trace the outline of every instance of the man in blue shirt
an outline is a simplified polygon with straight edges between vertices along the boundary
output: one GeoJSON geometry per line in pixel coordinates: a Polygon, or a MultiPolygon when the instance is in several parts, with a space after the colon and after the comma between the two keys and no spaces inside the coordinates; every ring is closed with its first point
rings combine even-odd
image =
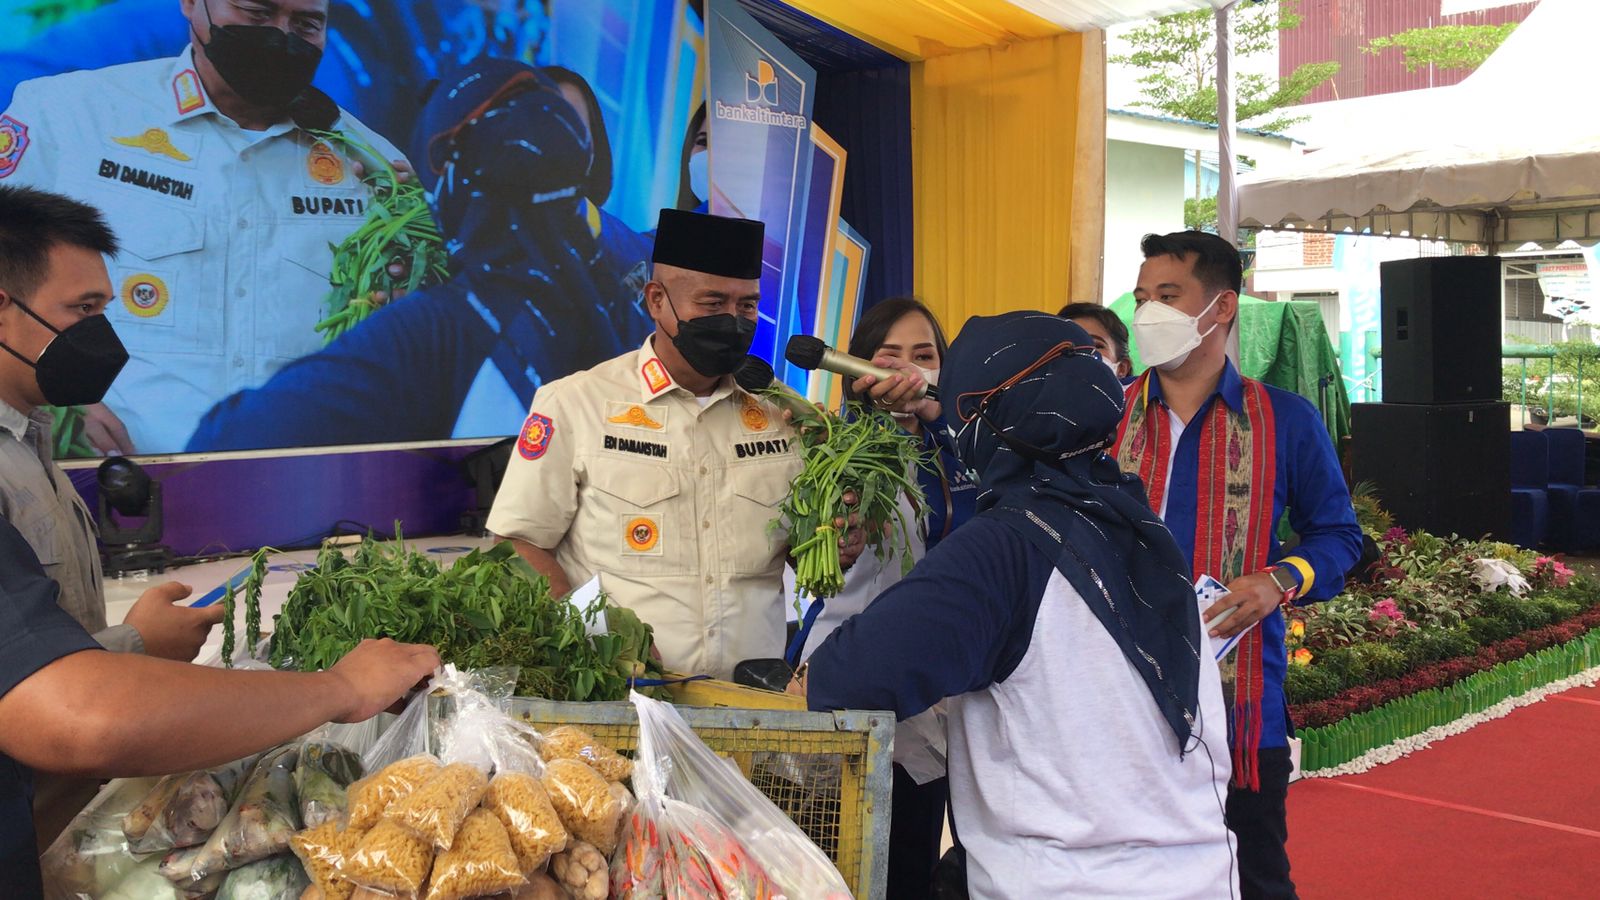
{"type": "Polygon", "coordinates": [[[1361,535],[1330,437],[1317,410],[1300,396],[1241,377],[1225,353],[1236,317],[1243,270],[1236,248],[1213,234],[1186,232],[1145,238],[1133,331],[1148,372],[1129,387],[1127,409],[1118,434],[1117,455],[1124,470],[1142,476],[1152,508],[1161,515],[1200,578],[1209,574],[1230,590],[1204,613],[1212,637],[1246,633],[1223,677],[1231,689],[1230,736],[1235,772],[1227,804],[1228,824],[1239,839],[1240,887],[1245,898],[1294,898],[1288,855],[1285,801],[1291,766],[1287,744],[1290,730],[1283,688],[1287,665],[1283,605],[1335,597],[1361,551],[1361,535]],[[1299,542],[1291,553],[1278,544],[1275,531],[1286,513],[1299,542]]]}
{"type": "Polygon", "coordinates": [[[31,811],[31,769],[82,777],[118,777],[187,771],[222,764],[294,738],[330,720],[361,722],[389,706],[440,664],[434,649],[385,641],[365,641],[331,669],[321,673],[238,672],[105,651],[56,603],[57,584],[45,574],[32,550],[11,524],[0,518],[0,885],[9,899],[42,897],[31,811]]]}

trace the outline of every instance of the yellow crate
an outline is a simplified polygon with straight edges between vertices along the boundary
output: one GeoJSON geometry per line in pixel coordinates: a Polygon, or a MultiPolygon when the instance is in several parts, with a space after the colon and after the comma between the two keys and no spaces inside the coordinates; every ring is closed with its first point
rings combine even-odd
{"type": "MultiPolygon", "coordinates": [[[[754,785],[789,817],[831,858],[857,898],[879,900],[885,895],[892,774],[893,714],[856,711],[822,713],[806,712],[802,699],[715,681],[700,681],[672,687],[676,707],[687,723],[711,749],[735,761],[754,785]]],[[[602,742],[630,756],[637,748],[639,719],[629,703],[572,703],[513,697],[510,712],[541,729],[567,724],[582,726],[602,742]]]]}

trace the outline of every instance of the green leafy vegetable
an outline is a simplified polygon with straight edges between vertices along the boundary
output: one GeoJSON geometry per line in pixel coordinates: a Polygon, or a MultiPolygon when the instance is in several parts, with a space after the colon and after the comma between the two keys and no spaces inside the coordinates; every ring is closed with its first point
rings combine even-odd
{"type": "MultiPolygon", "coordinates": [[[[429,556],[408,549],[401,543],[381,544],[369,537],[348,558],[333,544],[322,547],[315,568],[300,575],[275,621],[268,660],[274,667],[314,671],[329,668],[365,638],[384,638],[436,646],[445,661],[467,669],[513,666],[520,668],[517,694],[556,700],[618,700],[626,698],[630,680],[661,678],[660,666],[652,660],[653,631],[629,611],[608,606],[602,598],[583,611],[550,593],[547,580],[519,557],[509,543],[470,553],[443,569],[429,556]],[[584,624],[603,614],[610,633],[590,636],[584,624]]],[[[247,619],[259,623],[260,585],[266,574],[265,550],[258,554],[245,590],[247,619]]],[[[225,643],[231,643],[231,614],[225,622],[225,643]]]]}
{"type": "Polygon", "coordinates": [[[804,467],[794,480],[774,527],[787,526],[795,559],[797,588],[801,594],[826,599],[842,591],[843,577],[839,544],[842,523],[854,512],[880,559],[897,550],[901,553],[902,571],[909,571],[912,561],[908,538],[911,523],[905,520],[898,501],[903,494],[911,499],[919,522],[926,512],[921,489],[915,478],[916,467],[929,465],[916,443],[886,413],[853,403],[846,419],[822,415],[819,424],[799,429],[804,467]],[[859,502],[853,507],[845,502],[847,494],[854,494],[859,502]]]}
{"type": "Polygon", "coordinates": [[[365,222],[334,248],[326,317],[314,327],[329,343],[349,331],[383,305],[405,293],[448,279],[448,257],[442,237],[428,207],[424,190],[415,178],[401,184],[397,170],[380,154],[358,139],[343,132],[316,132],[318,139],[340,146],[368,166],[363,180],[373,189],[365,222]]]}

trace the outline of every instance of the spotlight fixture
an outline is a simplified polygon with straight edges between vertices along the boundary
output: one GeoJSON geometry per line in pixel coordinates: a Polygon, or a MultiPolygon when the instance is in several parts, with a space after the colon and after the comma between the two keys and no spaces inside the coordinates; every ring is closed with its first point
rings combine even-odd
{"type": "Polygon", "coordinates": [[[110,576],[145,571],[163,572],[173,563],[170,549],[160,543],[164,528],[161,485],[137,464],[123,457],[106,459],[97,470],[98,500],[97,522],[105,549],[104,571],[110,576]],[[129,519],[143,519],[138,523],[129,523],[129,519]]]}

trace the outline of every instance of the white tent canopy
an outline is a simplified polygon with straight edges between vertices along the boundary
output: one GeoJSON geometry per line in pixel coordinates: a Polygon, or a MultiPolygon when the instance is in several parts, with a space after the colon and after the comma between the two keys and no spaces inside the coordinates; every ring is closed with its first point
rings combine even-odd
{"type": "Polygon", "coordinates": [[[1395,116],[1369,123],[1367,132],[1274,168],[1266,166],[1239,186],[1241,224],[1247,227],[1290,227],[1431,237],[1496,245],[1600,239],[1600,116],[1591,107],[1594,39],[1600,32],[1600,3],[1595,0],[1545,0],[1481,67],[1457,86],[1396,96],[1395,116]]]}

